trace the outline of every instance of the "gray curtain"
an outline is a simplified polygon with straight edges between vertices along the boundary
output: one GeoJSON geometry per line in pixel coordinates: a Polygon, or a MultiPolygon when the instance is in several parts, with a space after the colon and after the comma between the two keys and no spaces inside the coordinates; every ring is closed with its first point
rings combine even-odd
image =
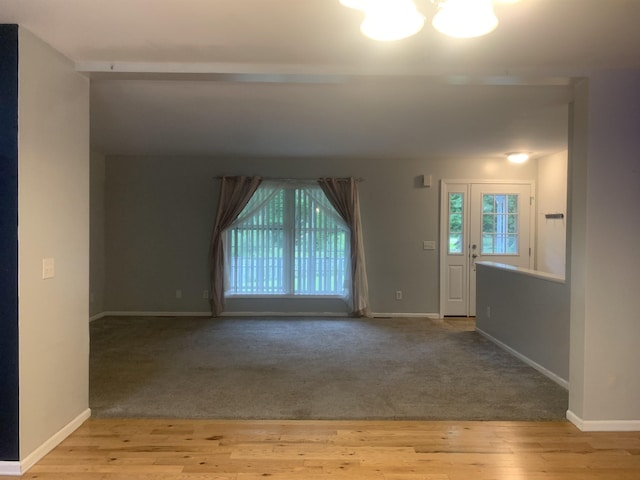
{"type": "Polygon", "coordinates": [[[212,237],[210,255],[211,266],[210,271],[211,287],[210,302],[213,316],[218,316],[222,313],[224,306],[224,272],[225,256],[223,244],[223,233],[234,221],[246,206],[261,182],[261,177],[234,176],[222,178],[217,212],[212,237]]]}
{"type": "Polygon", "coordinates": [[[361,317],[371,317],[368,294],[368,285],[366,272],[363,237],[361,223],[357,183],[354,178],[322,178],[317,181],[336,211],[340,214],[351,230],[350,241],[351,267],[351,278],[352,284],[351,295],[353,315],[361,317]]]}

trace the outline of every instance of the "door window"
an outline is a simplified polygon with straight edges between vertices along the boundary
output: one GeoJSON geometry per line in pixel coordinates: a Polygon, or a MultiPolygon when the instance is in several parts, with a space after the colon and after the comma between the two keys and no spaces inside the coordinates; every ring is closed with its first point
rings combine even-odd
{"type": "Polygon", "coordinates": [[[449,193],[449,209],[448,254],[463,254],[463,237],[464,213],[463,209],[464,193],[449,193]]]}
{"type": "Polygon", "coordinates": [[[481,255],[518,255],[519,249],[518,214],[519,195],[515,194],[482,194],[482,232],[481,255]]]}

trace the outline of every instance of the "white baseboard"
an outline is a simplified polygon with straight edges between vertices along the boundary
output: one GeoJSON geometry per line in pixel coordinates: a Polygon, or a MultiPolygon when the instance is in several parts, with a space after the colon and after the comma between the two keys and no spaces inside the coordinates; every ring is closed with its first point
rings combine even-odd
{"type": "Polygon", "coordinates": [[[97,314],[89,317],[89,322],[94,322],[92,321],[98,320],[106,316],[106,313],[104,312],[97,314]]]}
{"type": "Polygon", "coordinates": [[[165,311],[161,312],[139,311],[107,311],[95,316],[96,317],[101,318],[109,316],[128,316],[151,317],[211,317],[211,311],[201,312],[203,311],[195,312],[169,312],[165,311]]]}
{"type": "Polygon", "coordinates": [[[5,475],[22,475],[34,465],[56,447],[87,420],[91,415],[91,410],[87,409],[80,414],[51,437],[24,459],[19,462],[6,462],[11,464],[15,463],[18,464],[18,473],[7,473],[3,473],[1,462],[0,463],[0,474],[5,475]]]}
{"type": "MultiPolygon", "coordinates": [[[[126,316],[155,317],[211,317],[211,312],[159,312],[137,311],[106,311],[93,316],[88,320],[91,322],[109,316],[119,317],[126,316]]],[[[351,315],[345,312],[239,312],[228,311],[221,314],[224,317],[267,317],[279,316],[284,317],[296,316],[311,317],[350,317],[351,315]]],[[[440,319],[439,313],[372,313],[372,318],[421,318],[440,319]]]]}
{"type": "Polygon", "coordinates": [[[568,410],[566,414],[567,419],[582,431],[591,432],[599,432],[634,431],[632,432],[640,431],[640,420],[583,420],[570,410],[568,410]]]}
{"type": "Polygon", "coordinates": [[[507,351],[544,375],[559,385],[569,391],[569,382],[536,362],[510,347],[486,332],[476,327],[476,331],[501,348],[507,351]]]}
{"type": "Polygon", "coordinates": [[[350,313],[340,312],[224,312],[220,315],[223,317],[350,317],[350,313]]]}
{"type": "Polygon", "coordinates": [[[19,476],[22,474],[19,461],[0,461],[0,476],[19,476]]]}

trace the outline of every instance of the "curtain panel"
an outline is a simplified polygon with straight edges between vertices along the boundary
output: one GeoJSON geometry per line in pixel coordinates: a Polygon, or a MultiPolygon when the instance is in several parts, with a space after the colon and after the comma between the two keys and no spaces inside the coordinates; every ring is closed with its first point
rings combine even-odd
{"type": "Polygon", "coordinates": [[[224,231],[232,225],[252,197],[262,181],[261,177],[234,176],[230,177],[226,176],[221,179],[221,186],[218,207],[212,236],[210,254],[210,277],[211,285],[210,298],[211,308],[213,316],[219,316],[224,309],[225,275],[225,256],[223,244],[224,231]]]}
{"type": "Polygon", "coordinates": [[[361,317],[371,317],[368,293],[368,284],[366,271],[363,236],[361,222],[357,181],[353,178],[322,178],[317,181],[325,194],[336,210],[342,217],[351,230],[350,243],[351,265],[351,278],[352,284],[351,295],[353,315],[361,317]]]}

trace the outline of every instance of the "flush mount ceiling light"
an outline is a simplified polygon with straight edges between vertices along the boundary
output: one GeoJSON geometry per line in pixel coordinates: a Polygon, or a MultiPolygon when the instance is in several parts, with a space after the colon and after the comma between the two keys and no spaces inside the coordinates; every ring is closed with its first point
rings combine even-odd
{"type": "Polygon", "coordinates": [[[498,19],[494,13],[492,0],[447,0],[439,5],[439,10],[433,19],[432,24],[435,29],[446,35],[459,38],[470,38],[485,35],[494,30],[498,24],[498,19]]]}
{"type": "MultiPolygon", "coordinates": [[[[338,0],[343,6],[364,12],[365,18],[361,25],[361,30],[363,34],[373,39],[381,41],[390,41],[397,40],[411,36],[419,32],[423,27],[425,18],[412,0],[338,0]]],[[[488,34],[498,26],[498,20],[493,10],[493,2],[506,3],[514,3],[519,0],[429,0],[439,8],[432,22],[434,28],[445,35],[461,38],[470,38],[488,34]]]]}
{"type": "Polygon", "coordinates": [[[507,158],[510,162],[515,163],[522,163],[526,162],[529,158],[529,154],[525,152],[512,152],[507,154],[507,158]]]}

